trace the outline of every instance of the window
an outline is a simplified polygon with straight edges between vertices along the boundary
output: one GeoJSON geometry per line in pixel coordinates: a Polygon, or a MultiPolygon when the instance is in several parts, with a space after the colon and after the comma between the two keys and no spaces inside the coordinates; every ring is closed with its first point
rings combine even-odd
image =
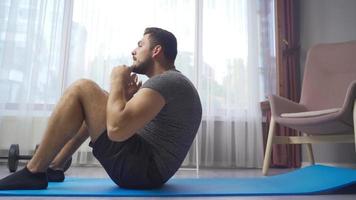
{"type": "Polygon", "coordinates": [[[45,4],[27,0],[16,2],[21,5],[15,8],[10,0],[0,1],[0,93],[0,106],[2,113],[19,109],[25,107],[30,110],[42,109],[50,111],[65,87],[77,79],[85,77],[94,80],[108,90],[110,73],[113,66],[120,64],[131,65],[131,51],[141,36],[145,27],[154,26],[165,28],[173,32],[178,39],[179,52],[176,62],[177,68],[189,77],[197,87],[201,95],[201,100],[206,111],[203,115],[223,117],[229,112],[246,112],[248,108],[247,104],[251,101],[251,95],[257,95],[259,100],[263,100],[267,94],[272,93],[275,85],[274,68],[275,63],[274,42],[274,9],[273,0],[218,0],[135,0],[129,1],[107,0],[97,0],[49,1],[45,4]],[[257,94],[252,94],[251,90],[257,90],[257,94]],[[254,82],[259,85],[251,87],[254,82]]]}
{"type": "Polygon", "coordinates": [[[17,111],[25,109],[30,110],[43,110],[47,113],[52,109],[54,104],[60,96],[61,80],[62,79],[60,62],[61,38],[63,15],[63,5],[58,1],[49,1],[43,5],[38,1],[32,1],[26,0],[13,2],[9,0],[0,1],[0,94],[0,103],[1,113],[6,115],[11,114],[17,115],[17,111]]]}

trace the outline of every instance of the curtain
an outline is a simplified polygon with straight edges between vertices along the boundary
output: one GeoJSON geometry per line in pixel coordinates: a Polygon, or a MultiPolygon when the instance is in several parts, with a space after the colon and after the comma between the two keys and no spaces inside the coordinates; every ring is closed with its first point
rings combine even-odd
{"type": "MultiPolygon", "coordinates": [[[[277,8],[277,22],[278,26],[277,30],[278,40],[277,38],[278,66],[277,64],[278,72],[278,95],[285,97],[295,102],[299,102],[300,94],[299,54],[300,50],[299,41],[299,34],[297,17],[298,9],[298,2],[291,0],[278,0],[276,4],[277,8]]],[[[301,145],[273,145],[271,165],[279,167],[301,167],[301,145]]],[[[281,136],[295,136],[301,134],[298,132],[289,128],[288,128],[277,125],[276,130],[276,135],[281,136]]]]}
{"type": "Polygon", "coordinates": [[[203,1],[202,53],[202,64],[199,68],[198,85],[203,106],[203,123],[199,135],[201,143],[200,149],[201,161],[202,166],[235,167],[260,167],[262,158],[261,114],[258,105],[260,98],[259,94],[260,88],[260,69],[261,63],[259,59],[258,21],[259,19],[257,1],[203,1]]]}
{"type": "MultiPolygon", "coordinates": [[[[266,26],[265,20],[273,19],[273,10],[261,15],[262,5],[273,5],[273,0],[149,0],[120,1],[116,0],[75,0],[71,1],[21,1],[21,5],[40,4],[39,10],[31,9],[25,12],[46,12],[51,13],[39,18],[31,18],[27,15],[22,16],[30,23],[46,26],[51,34],[40,33],[37,40],[29,39],[36,47],[45,43],[45,47],[41,48],[42,52],[37,49],[28,49],[27,54],[33,55],[20,64],[22,77],[14,72],[10,75],[10,70],[16,70],[16,66],[3,58],[10,58],[15,62],[26,57],[14,53],[10,56],[6,56],[12,50],[6,45],[10,40],[17,46],[17,42],[5,37],[1,37],[0,66],[1,74],[0,90],[7,97],[1,96],[0,139],[0,149],[8,148],[10,143],[22,143],[25,149],[32,149],[42,135],[46,120],[55,103],[65,88],[79,78],[90,78],[99,84],[103,89],[108,90],[111,69],[118,64],[131,64],[131,53],[142,36],[145,27],[156,26],[169,30],[175,34],[178,40],[178,54],[175,67],[191,79],[197,88],[203,105],[203,120],[197,136],[198,146],[193,145],[183,165],[195,167],[197,155],[201,166],[212,167],[261,167],[263,150],[262,146],[261,115],[259,103],[264,97],[270,85],[271,59],[266,65],[266,52],[273,57],[274,47],[269,45],[275,39],[267,36],[273,31],[273,25],[266,26]],[[12,119],[19,123],[23,113],[26,113],[27,124],[21,123],[22,128],[15,129],[7,119],[13,110],[12,119]],[[27,93],[24,100],[13,103],[11,98],[17,98],[27,93]],[[13,88],[14,81],[21,86],[17,94],[13,88]],[[28,78],[32,83],[26,82],[28,78]],[[13,105],[19,106],[13,109],[13,105]]],[[[81,164],[97,164],[91,154],[91,150],[86,143],[74,156],[73,162],[81,164]]],[[[10,12],[0,12],[6,19],[1,22],[1,34],[18,34],[19,30],[9,30],[9,23],[18,24],[16,19],[8,17],[10,12]]],[[[9,9],[16,7],[24,7],[16,4],[17,1],[7,1],[0,9],[9,9]]],[[[40,31],[39,27],[31,26],[36,31],[40,31]]],[[[146,77],[140,76],[141,80],[145,81],[146,77]]],[[[29,31],[22,33],[27,37],[29,31]]]]}
{"type": "Polygon", "coordinates": [[[16,143],[20,145],[21,153],[35,149],[35,147],[39,142],[47,119],[56,102],[60,96],[63,77],[62,48],[62,43],[64,15],[64,11],[67,6],[67,2],[58,0],[2,0],[0,3],[0,112],[0,150],[7,151],[12,143],[16,143]]]}

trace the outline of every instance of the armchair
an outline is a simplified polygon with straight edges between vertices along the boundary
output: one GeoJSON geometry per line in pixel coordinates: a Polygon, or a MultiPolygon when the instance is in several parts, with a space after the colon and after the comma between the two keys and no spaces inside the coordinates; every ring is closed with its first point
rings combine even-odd
{"type": "Polygon", "coordinates": [[[269,129],[263,166],[263,174],[267,175],[269,166],[272,148],[272,144],[306,144],[308,156],[311,164],[315,164],[312,148],[312,143],[323,143],[327,142],[334,143],[355,143],[356,133],[355,127],[356,121],[356,41],[327,44],[320,44],[313,47],[308,51],[303,79],[301,98],[299,103],[293,102],[285,98],[274,95],[269,97],[272,114],[269,129]],[[275,136],[275,125],[277,124],[294,129],[303,133],[302,136],[275,136]]]}

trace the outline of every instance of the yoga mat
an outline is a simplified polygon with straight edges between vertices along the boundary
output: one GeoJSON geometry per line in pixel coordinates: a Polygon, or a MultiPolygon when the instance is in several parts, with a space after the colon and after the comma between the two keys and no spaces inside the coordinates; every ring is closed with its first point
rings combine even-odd
{"type": "Polygon", "coordinates": [[[0,196],[109,196],[113,197],[120,196],[146,197],[183,196],[229,196],[286,195],[296,195],[317,194],[334,193],[340,191],[344,192],[348,189],[347,193],[355,193],[356,170],[343,168],[315,165],[296,170],[288,173],[273,176],[250,178],[179,178],[174,178],[169,181],[160,189],[148,190],[139,190],[123,189],[116,186],[110,179],[90,178],[67,178],[63,183],[49,183],[48,189],[44,190],[14,190],[0,191],[0,196]]]}

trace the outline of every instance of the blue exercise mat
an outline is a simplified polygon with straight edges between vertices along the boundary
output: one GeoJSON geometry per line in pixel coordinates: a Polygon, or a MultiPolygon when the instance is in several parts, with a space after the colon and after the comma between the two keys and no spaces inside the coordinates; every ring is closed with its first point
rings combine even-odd
{"type": "Polygon", "coordinates": [[[110,179],[90,178],[67,178],[65,182],[59,183],[50,183],[47,190],[14,190],[0,191],[0,196],[107,196],[146,197],[153,196],[157,197],[164,196],[240,196],[275,195],[294,195],[317,194],[333,193],[341,190],[345,192],[345,188],[352,189],[346,193],[355,193],[356,170],[318,165],[314,165],[283,174],[267,177],[245,178],[191,178],[187,179],[175,178],[170,180],[161,189],[147,190],[137,190],[123,189],[116,186],[110,179]]]}

